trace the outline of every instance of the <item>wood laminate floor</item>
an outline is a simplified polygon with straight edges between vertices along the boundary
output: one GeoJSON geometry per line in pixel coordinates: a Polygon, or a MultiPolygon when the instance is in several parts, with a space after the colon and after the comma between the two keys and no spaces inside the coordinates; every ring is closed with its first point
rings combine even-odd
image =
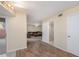
{"type": "Polygon", "coordinates": [[[44,42],[37,40],[39,41],[28,41],[28,45],[27,49],[23,49],[18,51],[16,51],[16,56],[19,57],[74,57],[76,56],[72,54],[59,49],[44,42]]]}

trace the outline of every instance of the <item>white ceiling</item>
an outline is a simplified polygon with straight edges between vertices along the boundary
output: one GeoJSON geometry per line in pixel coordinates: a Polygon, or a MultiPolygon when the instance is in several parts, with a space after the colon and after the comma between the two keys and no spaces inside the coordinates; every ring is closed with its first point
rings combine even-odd
{"type": "Polygon", "coordinates": [[[53,15],[62,10],[65,9],[69,8],[73,6],[79,5],[79,2],[78,1],[74,2],[76,1],[31,1],[27,2],[29,1],[25,1],[23,5],[24,5],[24,8],[26,8],[28,19],[28,23],[39,23],[40,22],[45,18],[49,16],[53,15]]]}

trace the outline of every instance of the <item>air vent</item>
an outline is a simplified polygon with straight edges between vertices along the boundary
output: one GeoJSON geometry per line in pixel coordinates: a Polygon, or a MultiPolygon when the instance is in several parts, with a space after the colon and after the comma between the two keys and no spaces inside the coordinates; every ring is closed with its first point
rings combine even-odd
{"type": "Polygon", "coordinates": [[[60,17],[64,14],[61,13],[57,16],[60,17]]]}

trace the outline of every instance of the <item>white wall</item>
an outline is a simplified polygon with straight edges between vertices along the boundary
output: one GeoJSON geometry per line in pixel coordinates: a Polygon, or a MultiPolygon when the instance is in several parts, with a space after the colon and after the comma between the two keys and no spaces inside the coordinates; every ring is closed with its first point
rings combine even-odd
{"type": "Polygon", "coordinates": [[[66,18],[65,20],[64,15],[60,17],[56,17],[54,20],[54,46],[55,46],[64,50],[66,50],[67,46],[65,45],[67,45],[66,34],[66,18]]]}
{"type": "MultiPolygon", "coordinates": [[[[55,45],[54,46],[61,49],[67,51],[67,19],[66,19],[69,14],[75,13],[79,12],[79,6],[75,6],[77,7],[70,8],[66,10],[64,10],[60,12],[53,16],[52,15],[52,19],[50,20],[54,20],[53,24],[54,22],[54,44],[51,45],[55,45]],[[57,16],[61,13],[62,13],[64,14],[60,17],[57,16]]],[[[50,33],[49,34],[50,29],[49,26],[51,26],[47,23],[50,23],[49,19],[51,18],[50,16],[50,18],[43,22],[42,28],[43,30],[42,29],[43,33],[42,41],[49,43],[49,39],[50,35],[49,37],[50,33]]]]}
{"type": "Polygon", "coordinates": [[[41,25],[36,27],[34,25],[30,24],[29,24],[27,28],[28,33],[29,32],[32,31],[30,32],[42,31],[42,26],[41,25]]]}
{"type": "Polygon", "coordinates": [[[49,21],[44,21],[42,24],[42,41],[48,43],[49,43],[49,21]]]}
{"type": "Polygon", "coordinates": [[[45,20],[42,22],[42,41],[47,43],[53,45],[54,39],[54,28],[53,19],[51,18],[49,18],[45,20]]]}
{"type": "Polygon", "coordinates": [[[60,13],[63,13],[63,16],[59,17],[57,15],[59,14],[55,15],[56,16],[51,19],[54,19],[54,46],[55,46],[66,51],[67,51],[67,16],[70,14],[79,12],[79,6],[77,6],[63,11],[60,13]]]}
{"type": "Polygon", "coordinates": [[[27,47],[27,40],[26,36],[27,32],[27,24],[26,13],[23,13],[17,12],[15,17],[7,17],[6,22],[6,26],[7,38],[6,36],[7,42],[7,52],[11,52],[15,51],[19,49],[23,49],[27,47]]]}
{"type": "Polygon", "coordinates": [[[46,21],[43,21],[43,23],[42,23],[42,32],[43,34],[42,34],[42,41],[46,42],[45,42],[55,46],[56,47],[60,48],[60,49],[66,50],[67,47],[67,40],[66,40],[66,19],[65,19],[65,15],[63,15],[63,17],[57,17],[57,15],[54,16],[51,19],[48,19],[46,21]],[[51,24],[53,24],[53,26],[51,27],[51,24]],[[52,30],[51,29],[52,29],[52,30]],[[51,31],[50,31],[51,30],[51,31]],[[51,32],[52,31],[52,32],[51,32]],[[53,31],[54,31],[54,32],[53,31]],[[51,38],[52,37],[52,38],[51,38]],[[53,38],[54,38],[54,39],[53,38]],[[52,42],[51,42],[52,41],[52,42]]]}
{"type": "Polygon", "coordinates": [[[51,19],[49,27],[49,42],[52,46],[54,42],[54,22],[52,18],[51,19]]]}

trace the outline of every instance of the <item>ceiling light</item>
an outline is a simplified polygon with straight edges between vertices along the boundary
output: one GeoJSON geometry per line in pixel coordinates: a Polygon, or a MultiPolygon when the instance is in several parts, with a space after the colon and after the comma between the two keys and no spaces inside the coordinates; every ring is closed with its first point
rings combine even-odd
{"type": "Polygon", "coordinates": [[[36,27],[38,27],[40,25],[37,23],[33,25],[36,27]]]}

